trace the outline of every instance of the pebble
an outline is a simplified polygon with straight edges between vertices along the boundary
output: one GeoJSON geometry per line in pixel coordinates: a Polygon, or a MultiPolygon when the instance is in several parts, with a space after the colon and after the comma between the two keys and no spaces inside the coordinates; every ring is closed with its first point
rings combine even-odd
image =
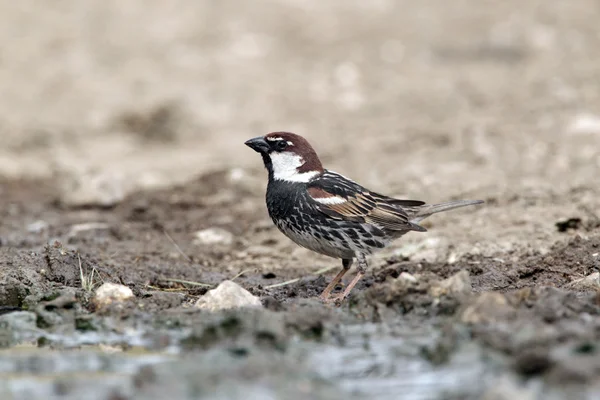
{"type": "Polygon", "coordinates": [[[97,306],[105,306],[110,304],[114,302],[122,302],[129,299],[134,297],[132,290],[128,287],[120,284],[112,283],[107,282],[101,285],[96,291],[94,300],[97,306]]]}
{"type": "Polygon", "coordinates": [[[231,245],[234,240],[233,234],[226,230],[221,228],[209,228],[202,230],[198,231],[193,235],[195,235],[194,244],[201,245],[231,245]]]}
{"type": "Polygon", "coordinates": [[[402,272],[398,277],[397,279],[406,283],[416,283],[418,280],[415,276],[407,272],[402,272]]]}
{"type": "Polygon", "coordinates": [[[244,307],[262,307],[261,300],[234,282],[227,280],[220,283],[218,287],[209,291],[196,302],[195,307],[212,311],[244,307]]]}

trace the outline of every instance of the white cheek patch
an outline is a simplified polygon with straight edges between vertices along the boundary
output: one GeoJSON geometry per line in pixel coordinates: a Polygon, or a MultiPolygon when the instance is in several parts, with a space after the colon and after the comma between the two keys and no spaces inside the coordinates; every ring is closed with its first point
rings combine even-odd
{"type": "Polygon", "coordinates": [[[313,178],[319,174],[319,171],[312,171],[301,173],[296,170],[304,164],[303,158],[297,154],[290,152],[274,152],[270,154],[272,164],[273,174],[274,179],[292,182],[308,182],[313,178]]]}

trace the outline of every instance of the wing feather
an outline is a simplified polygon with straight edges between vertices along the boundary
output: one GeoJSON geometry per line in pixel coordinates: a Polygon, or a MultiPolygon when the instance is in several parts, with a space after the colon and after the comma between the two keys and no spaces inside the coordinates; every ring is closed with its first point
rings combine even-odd
{"type": "Polygon", "coordinates": [[[402,209],[402,205],[416,207],[425,203],[418,201],[395,199],[372,192],[343,176],[327,170],[321,177],[310,182],[307,188],[310,197],[320,212],[334,219],[373,224],[383,229],[396,231],[417,230],[425,229],[410,222],[408,214],[402,209]]]}

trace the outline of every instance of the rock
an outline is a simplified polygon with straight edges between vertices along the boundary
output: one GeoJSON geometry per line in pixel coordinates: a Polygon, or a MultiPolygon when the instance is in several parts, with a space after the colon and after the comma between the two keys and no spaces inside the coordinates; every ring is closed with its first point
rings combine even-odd
{"type": "Polygon", "coordinates": [[[585,291],[588,290],[600,290],[600,272],[595,272],[583,278],[575,280],[565,285],[566,288],[585,291]]]}
{"type": "Polygon", "coordinates": [[[429,291],[429,294],[434,297],[439,297],[443,295],[460,295],[464,296],[468,295],[472,292],[471,283],[468,271],[462,270],[446,279],[439,282],[433,283],[429,291]]]}
{"type": "Polygon", "coordinates": [[[416,283],[418,280],[415,276],[411,274],[406,272],[402,272],[398,277],[397,279],[406,283],[416,283]]]}
{"type": "Polygon", "coordinates": [[[194,244],[205,245],[231,245],[234,240],[233,234],[221,228],[208,228],[195,233],[195,237],[194,244]]]}
{"type": "Polygon", "coordinates": [[[507,299],[503,294],[494,292],[484,292],[479,295],[463,309],[460,318],[463,323],[472,324],[489,323],[497,320],[504,319],[514,313],[514,309],[509,303],[507,299]]]}
{"type": "Polygon", "coordinates": [[[108,282],[101,285],[96,291],[94,300],[97,306],[102,307],[110,304],[114,302],[122,302],[134,297],[132,290],[129,287],[122,285],[108,282]]]}
{"type": "Polygon", "coordinates": [[[218,287],[209,291],[196,302],[195,307],[212,311],[235,308],[246,307],[262,307],[262,304],[260,300],[249,292],[234,282],[226,280],[222,282],[218,287]]]}
{"type": "Polygon", "coordinates": [[[459,254],[453,251],[449,255],[447,261],[448,264],[455,264],[459,259],[459,254]]]}

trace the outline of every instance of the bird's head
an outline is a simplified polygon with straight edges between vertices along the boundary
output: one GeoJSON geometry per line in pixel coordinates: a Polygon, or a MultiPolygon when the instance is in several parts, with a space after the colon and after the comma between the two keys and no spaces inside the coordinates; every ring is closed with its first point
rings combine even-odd
{"type": "Polygon", "coordinates": [[[291,182],[307,182],[324,172],[322,165],[316,153],[307,140],[300,136],[292,133],[284,132],[274,132],[266,135],[254,138],[245,142],[246,145],[261,154],[265,165],[269,173],[270,179],[281,180],[291,182]]]}

